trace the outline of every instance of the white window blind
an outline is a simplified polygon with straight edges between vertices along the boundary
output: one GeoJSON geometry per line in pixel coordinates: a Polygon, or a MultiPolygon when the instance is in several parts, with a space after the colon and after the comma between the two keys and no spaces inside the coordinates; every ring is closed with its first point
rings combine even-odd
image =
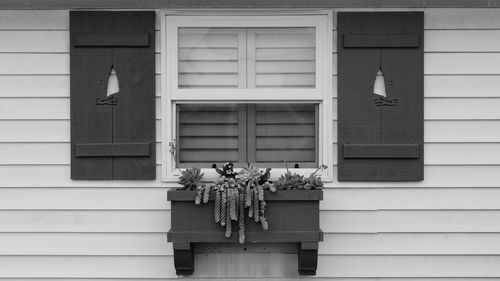
{"type": "Polygon", "coordinates": [[[315,50],[315,28],[301,27],[269,28],[194,28],[179,28],[178,47],[178,88],[264,88],[268,87],[299,88],[314,88],[316,79],[315,50]]]}
{"type": "Polygon", "coordinates": [[[246,163],[260,163],[273,166],[283,166],[283,161],[287,161],[291,166],[308,167],[314,167],[318,162],[317,144],[318,140],[318,106],[314,104],[184,104],[177,105],[179,141],[178,150],[179,159],[178,163],[182,167],[198,166],[203,167],[210,167],[214,164],[219,165],[225,162],[230,161],[240,167],[246,163]]]}

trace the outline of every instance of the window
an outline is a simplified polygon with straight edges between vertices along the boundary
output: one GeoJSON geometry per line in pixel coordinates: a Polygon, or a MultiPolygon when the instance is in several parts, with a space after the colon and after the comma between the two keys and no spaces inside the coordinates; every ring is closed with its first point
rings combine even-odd
{"type": "Polygon", "coordinates": [[[332,115],[332,32],[331,15],[328,11],[304,14],[260,12],[256,15],[249,12],[200,12],[196,15],[186,15],[180,12],[163,13],[162,54],[162,121],[163,139],[164,181],[174,176],[177,168],[196,166],[207,168],[206,173],[210,177],[213,164],[219,165],[227,161],[234,162],[237,167],[249,163],[255,163],[262,167],[271,167],[278,170],[284,169],[283,160],[288,162],[290,168],[313,169],[321,164],[333,165],[332,115]]]}

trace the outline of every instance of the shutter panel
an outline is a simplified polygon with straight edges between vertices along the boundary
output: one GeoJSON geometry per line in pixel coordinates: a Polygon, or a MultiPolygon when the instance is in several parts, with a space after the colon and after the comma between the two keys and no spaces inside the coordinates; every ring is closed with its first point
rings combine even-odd
{"type": "Polygon", "coordinates": [[[245,163],[246,155],[246,112],[245,105],[229,104],[222,104],[218,105],[208,104],[184,104],[177,105],[178,135],[178,162],[180,167],[189,167],[193,166],[204,167],[212,167],[212,164],[216,164],[220,167],[225,162],[232,162],[240,166],[245,163]]]}
{"type": "Polygon", "coordinates": [[[277,165],[281,166],[283,160],[287,161],[290,167],[297,165],[300,167],[312,167],[317,166],[317,145],[318,141],[317,137],[318,127],[317,105],[313,104],[248,104],[248,131],[249,139],[248,148],[249,162],[261,163],[265,165],[277,165]]]}
{"type": "Polygon", "coordinates": [[[155,179],[155,68],[154,39],[155,12],[70,12],[71,78],[71,123],[72,163],[71,169],[72,179],[155,179]],[[112,67],[116,72],[119,83],[119,92],[107,97],[107,81],[112,67]]]}
{"type": "Polygon", "coordinates": [[[378,12],[376,13],[338,13],[338,156],[338,181],[416,181],[423,180],[423,12],[378,12]],[[385,77],[386,97],[373,94],[376,75],[380,69],[385,77]]]}

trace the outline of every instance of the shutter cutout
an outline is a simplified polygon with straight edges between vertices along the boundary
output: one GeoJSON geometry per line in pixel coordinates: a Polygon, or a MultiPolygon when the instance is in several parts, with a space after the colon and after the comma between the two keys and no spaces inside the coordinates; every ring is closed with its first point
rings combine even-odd
{"type": "Polygon", "coordinates": [[[349,13],[338,13],[338,156],[338,181],[416,181],[423,180],[423,12],[399,12],[349,13]]]}
{"type": "Polygon", "coordinates": [[[112,67],[110,73],[108,77],[107,89],[107,93],[106,96],[108,97],[119,92],[119,83],[117,75],[115,70],[113,66],[112,67]]]}
{"type": "Polygon", "coordinates": [[[70,16],[70,40],[71,52],[70,56],[71,86],[71,178],[88,180],[99,179],[131,179],[135,180],[156,179],[155,148],[155,71],[154,36],[155,12],[81,12],[71,11],[70,16]]]}
{"type": "Polygon", "coordinates": [[[376,76],[373,88],[373,94],[378,95],[383,97],[387,97],[386,91],[385,80],[383,73],[381,70],[382,69],[379,69],[376,75],[376,76]]]}

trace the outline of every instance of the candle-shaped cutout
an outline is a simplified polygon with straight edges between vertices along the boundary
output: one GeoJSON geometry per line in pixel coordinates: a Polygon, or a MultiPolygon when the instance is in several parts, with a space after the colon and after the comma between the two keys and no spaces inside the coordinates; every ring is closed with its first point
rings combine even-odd
{"type": "Polygon", "coordinates": [[[112,67],[108,77],[107,90],[107,94],[106,96],[108,97],[114,94],[119,92],[119,83],[117,75],[115,70],[113,66],[112,67]]]}
{"type": "Polygon", "coordinates": [[[386,93],[385,80],[383,73],[381,69],[379,69],[376,76],[373,88],[373,93],[380,96],[387,97],[386,93]]]}

